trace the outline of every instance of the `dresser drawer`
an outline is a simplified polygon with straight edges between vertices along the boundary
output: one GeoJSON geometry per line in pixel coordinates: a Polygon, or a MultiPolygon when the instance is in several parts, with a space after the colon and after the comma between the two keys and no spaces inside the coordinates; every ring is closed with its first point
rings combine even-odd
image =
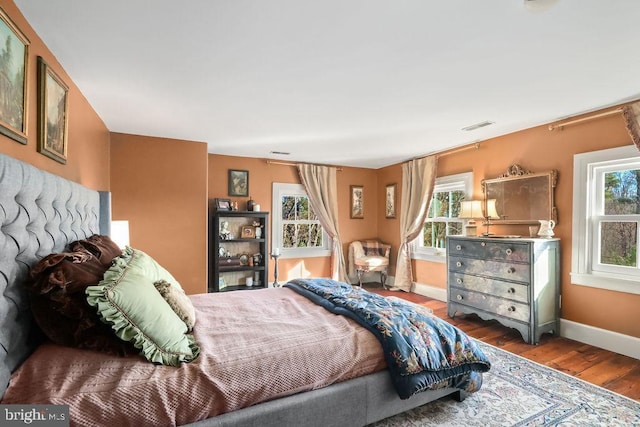
{"type": "Polygon", "coordinates": [[[449,242],[449,253],[454,256],[458,254],[473,258],[490,259],[520,262],[530,262],[530,252],[529,245],[511,241],[502,241],[498,240],[494,241],[481,241],[457,239],[452,238],[449,242]]]}
{"type": "Polygon", "coordinates": [[[449,277],[451,281],[450,285],[467,290],[488,294],[501,298],[505,298],[525,303],[529,303],[529,286],[525,284],[507,282],[476,276],[459,273],[451,273],[449,277]]]}
{"type": "Polygon", "coordinates": [[[450,290],[451,294],[448,298],[452,301],[505,317],[524,322],[529,322],[530,318],[530,309],[529,305],[513,301],[506,300],[488,295],[469,291],[463,289],[452,287],[450,290]]]}
{"type": "Polygon", "coordinates": [[[460,273],[486,276],[490,278],[511,280],[529,283],[530,277],[530,264],[524,264],[509,263],[498,261],[486,260],[469,258],[458,256],[450,256],[448,260],[449,267],[449,271],[453,273],[460,273]]]}

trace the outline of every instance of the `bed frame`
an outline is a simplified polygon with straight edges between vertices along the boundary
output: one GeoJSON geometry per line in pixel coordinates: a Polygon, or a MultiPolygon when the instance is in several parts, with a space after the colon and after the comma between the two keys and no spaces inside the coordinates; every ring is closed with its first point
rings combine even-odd
{"type": "MultiPolygon", "coordinates": [[[[28,297],[22,284],[27,277],[31,266],[50,253],[63,251],[68,243],[97,234],[110,234],[110,193],[92,190],[0,153],[0,312],[0,399],[7,388],[11,374],[31,353],[37,344],[36,330],[30,314],[28,297]]],[[[405,400],[398,399],[387,370],[319,389],[274,400],[191,424],[193,426],[275,426],[299,425],[325,427],[330,426],[363,426],[451,394],[461,401],[466,395],[459,390],[451,389],[424,392],[405,400]]]]}

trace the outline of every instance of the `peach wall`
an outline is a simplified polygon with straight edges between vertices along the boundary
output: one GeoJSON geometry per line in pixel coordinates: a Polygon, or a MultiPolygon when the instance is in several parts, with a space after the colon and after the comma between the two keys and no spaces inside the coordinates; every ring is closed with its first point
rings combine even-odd
{"type": "MultiPolygon", "coordinates": [[[[343,167],[337,174],[339,213],[339,229],[346,258],[349,241],[376,236],[379,218],[378,211],[380,192],[377,183],[377,170],[343,167]],[[364,185],[364,219],[351,219],[349,210],[350,202],[350,185],[364,185]]],[[[209,154],[209,198],[228,198],[234,201],[238,201],[239,209],[245,209],[248,198],[236,198],[228,196],[228,169],[249,170],[249,193],[253,200],[261,205],[261,210],[272,212],[272,186],[273,182],[284,183],[300,183],[296,168],[292,166],[273,164],[269,164],[263,159],[217,155],[209,154]]],[[[331,269],[330,257],[315,257],[300,259],[279,259],[279,282],[302,276],[312,276],[329,277],[331,269]]],[[[271,259],[269,269],[271,282],[273,278],[274,266],[271,259]]]]}
{"type": "Polygon", "coordinates": [[[30,41],[27,73],[28,103],[26,114],[28,140],[26,146],[0,134],[0,152],[34,165],[39,168],[79,183],[96,190],[109,190],[109,131],[68,75],[27,22],[13,2],[9,0],[0,0],[0,6],[30,41]],[[68,98],[68,154],[67,163],[63,165],[37,152],[37,112],[37,56],[41,56],[69,87],[68,98]]]}
{"type": "MultiPolygon", "coordinates": [[[[474,198],[482,198],[480,181],[484,178],[494,178],[506,171],[509,165],[516,163],[534,172],[541,172],[555,169],[560,172],[555,197],[559,218],[555,233],[561,240],[562,318],[640,338],[640,295],[629,294],[591,288],[570,284],[571,258],[573,183],[573,158],[574,154],[632,144],[621,116],[616,115],[587,122],[551,132],[545,125],[482,142],[478,150],[473,149],[441,157],[438,163],[438,177],[470,171],[474,173],[474,198]]],[[[417,281],[446,289],[446,268],[444,264],[416,261],[415,276],[417,281]]],[[[528,234],[527,226],[492,226],[492,231],[501,234],[528,234]]]]}
{"type": "Polygon", "coordinates": [[[177,279],[188,294],[206,293],[207,275],[207,146],[203,143],[161,138],[112,133],[111,166],[111,186],[113,206],[113,219],[118,220],[129,220],[130,244],[152,256],[177,279]]]}

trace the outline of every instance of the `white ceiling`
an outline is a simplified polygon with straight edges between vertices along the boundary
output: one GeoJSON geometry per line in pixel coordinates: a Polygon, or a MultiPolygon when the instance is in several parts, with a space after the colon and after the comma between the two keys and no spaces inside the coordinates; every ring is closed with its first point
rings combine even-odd
{"type": "Polygon", "coordinates": [[[531,12],[521,0],[191,0],[183,2],[164,0],[13,0],[111,131],[207,142],[209,153],[377,168],[427,154],[539,125],[580,113],[640,98],[640,55],[637,38],[640,0],[560,0],[545,11],[531,12]],[[473,131],[462,131],[463,127],[487,120],[496,124],[473,131]],[[290,156],[274,155],[272,151],[291,152],[290,156]]]}

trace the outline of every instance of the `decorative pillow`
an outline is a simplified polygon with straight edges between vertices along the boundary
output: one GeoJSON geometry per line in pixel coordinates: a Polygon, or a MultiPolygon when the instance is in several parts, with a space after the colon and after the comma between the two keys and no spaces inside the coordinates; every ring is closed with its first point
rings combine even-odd
{"type": "Polygon", "coordinates": [[[99,314],[104,321],[111,325],[117,336],[126,341],[131,341],[144,357],[151,362],[177,366],[182,362],[189,362],[197,357],[200,350],[192,335],[186,334],[187,327],[155,288],[154,282],[164,280],[170,283],[177,283],[173,277],[147,254],[127,246],[121,255],[113,260],[112,266],[105,272],[103,280],[96,286],[86,287],[87,300],[89,304],[97,308],[99,314]]]}
{"type": "Polygon", "coordinates": [[[25,283],[29,291],[32,312],[35,320],[46,337],[55,343],[62,345],[94,350],[116,355],[137,354],[136,350],[131,344],[123,342],[114,335],[110,327],[102,322],[93,308],[89,306],[86,300],[85,290],[87,286],[98,284],[107,268],[93,254],[81,248],[74,252],[50,254],[38,262],[30,271],[31,279],[25,283]]]}
{"type": "Polygon", "coordinates": [[[105,235],[93,235],[85,239],[73,242],[68,246],[72,252],[81,249],[86,250],[93,254],[101,263],[107,267],[111,265],[112,260],[122,254],[122,249],[117,244],[113,242],[109,236],[105,235]]]}
{"type": "Polygon", "coordinates": [[[159,280],[153,283],[155,287],[161,295],[174,311],[185,323],[189,331],[192,331],[194,325],[196,320],[194,307],[190,299],[180,287],[172,285],[172,284],[164,280],[159,280]]]}

